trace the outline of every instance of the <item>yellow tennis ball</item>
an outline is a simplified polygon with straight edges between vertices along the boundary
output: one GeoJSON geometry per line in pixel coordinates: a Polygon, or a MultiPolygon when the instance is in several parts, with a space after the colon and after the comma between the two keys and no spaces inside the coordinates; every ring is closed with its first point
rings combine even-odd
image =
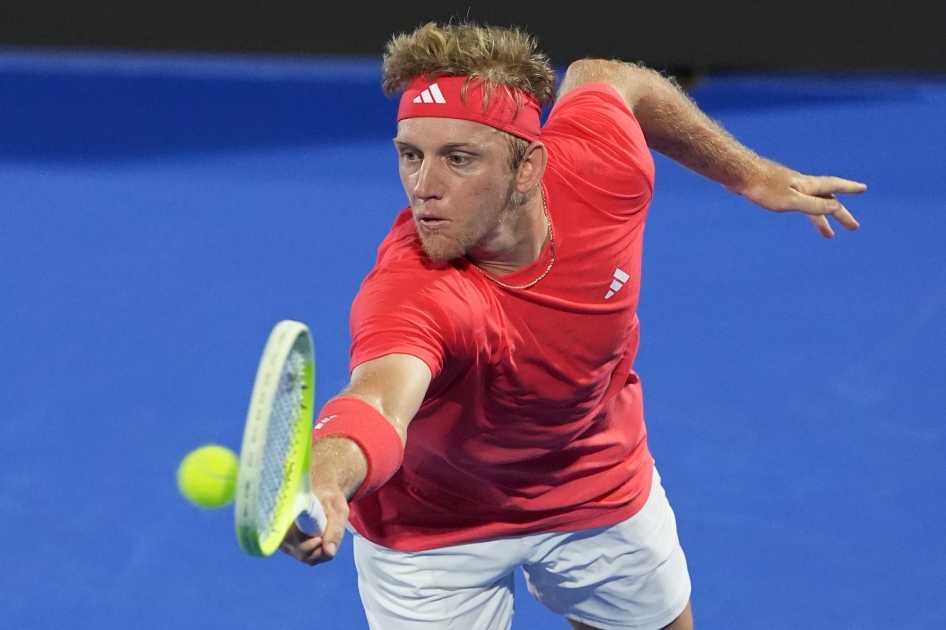
{"type": "Polygon", "coordinates": [[[183,496],[198,506],[212,508],[222,507],[230,503],[234,497],[237,483],[238,459],[235,453],[229,449],[218,445],[207,445],[190,452],[182,461],[177,472],[178,487],[183,496]]]}

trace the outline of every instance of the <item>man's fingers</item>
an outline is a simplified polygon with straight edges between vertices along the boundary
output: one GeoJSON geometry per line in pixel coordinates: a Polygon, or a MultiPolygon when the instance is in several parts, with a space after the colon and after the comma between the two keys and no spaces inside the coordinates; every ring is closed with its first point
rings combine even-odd
{"type": "Polygon", "coordinates": [[[323,553],[322,545],[323,539],[319,536],[311,537],[299,530],[294,523],[290,528],[280,545],[278,549],[297,560],[309,565],[313,565],[332,558],[323,553]]]}
{"type": "Polygon", "coordinates": [[[323,547],[325,554],[331,558],[335,556],[342,541],[345,529],[343,524],[338,519],[334,519],[329,522],[323,535],[323,547]]]}
{"type": "Polygon", "coordinates": [[[790,209],[799,211],[809,215],[832,215],[844,207],[833,197],[824,198],[802,193],[794,190],[790,202],[790,209]]]}
{"type": "Polygon", "coordinates": [[[299,559],[306,564],[313,565],[332,560],[336,555],[344,535],[344,526],[338,527],[333,527],[330,524],[325,533],[321,536],[310,538],[302,543],[299,547],[299,559]]]}
{"type": "Polygon", "coordinates": [[[344,535],[344,526],[337,526],[330,522],[325,532],[320,536],[308,537],[303,534],[303,539],[294,545],[292,556],[306,564],[313,565],[333,559],[337,553],[340,544],[344,535]]]}
{"type": "Polygon", "coordinates": [[[287,532],[279,546],[279,550],[292,556],[295,556],[294,551],[303,540],[305,537],[297,527],[293,523],[287,532]]]}
{"type": "Polygon", "coordinates": [[[849,230],[855,230],[859,228],[859,224],[846,208],[838,202],[838,209],[830,215],[844,227],[849,230]]]}
{"type": "Polygon", "coordinates": [[[796,193],[794,200],[797,210],[809,215],[812,221],[819,229],[822,234],[828,237],[833,236],[833,231],[828,228],[831,233],[827,234],[824,228],[827,224],[827,220],[821,221],[815,221],[816,216],[824,217],[830,215],[848,230],[855,230],[859,228],[859,224],[845,207],[833,196],[825,198],[796,193]]]}
{"type": "Polygon", "coordinates": [[[834,234],[833,230],[832,230],[828,221],[824,215],[807,215],[809,219],[815,226],[823,237],[828,238],[832,238],[834,234]]]}
{"type": "Polygon", "coordinates": [[[303,563],[310,565],[314,565],[329,559],[324,552],[323,545],[323,539],[318,536],[313,537],[306,537],[286,551],[290,556],[303,563]]]}
{"type": "Polygon", "coordinates": [[[866,184],[833,176],[807,176],[798,188],[802,192],[813,196],[826,197],[838,194],[859,194],[865,191],[867,188],[866,184]]]}
{"type": "Polygon", "coordinates": [[[309,536],[301,531],[295,523],[291,525],[280,546],[281,550],[296,559],[308,565],[313,565],[328,561],[334,558],[343,539],[349,512],[347,501],[344,495],[336,491],[326,493],[319,499],[326,513],[327,521],[325,530],[320,536],[309,536]]]}
{"type": "Polygon", "coordinates": [[[325,557],[324,542],[323,538],[317,536],[309,539],[299,547],[300,555],[299,560],[311,566],[330,559],[325,557]]]}
{"type": "Polygon", "coordinates": [[[339,493],[332,493],[319,497],[327,516],[326,530],[322,533],[322,551],[324,555],[322,562],[334,558],[343,539],[349,514],[349,508],[346,498],[339,493]]]}
{"type": "Polygon", "coordinates": [[[868,186],[863,183],[832,176],[807,176],[767,161],[769,168],[767,176],[762,181],[739,192],[758,205],[771,211],[778,212],[798,211],[806,214],[821,234],[828,239],[835,235],[827,217],[831,216],[849,231],[859,229],[859,224],[851,214],[836,198],[836,194],[856,194],[864,192],[868,186]]]}
{"type": "Polygon", "coordinates": [[[315,551],[322,545],[323,539],[318,536],[305,539],[298,546],[299,550],[305,555],[311,555],[311,553],[315,551]]]}

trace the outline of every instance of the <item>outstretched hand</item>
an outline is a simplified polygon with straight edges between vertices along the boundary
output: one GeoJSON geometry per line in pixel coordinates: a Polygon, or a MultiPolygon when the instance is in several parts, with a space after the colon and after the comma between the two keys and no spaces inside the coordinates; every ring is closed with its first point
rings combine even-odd
{"type": "Polygon", "coordinates": [[[730,188],[733,192],[741,194],[754,203],[773,212],[786,212],[795,211],[805,213],[824,238],[832,238],[834,234],[827,217],[831,217],[848,230],[856,230],[860,225],[850,213],[836,198],[835,194],[858,194],[866,191],[866,184],[831,176],[811,176],[803,174],[765,159],[757,173],[748,184],[738,189],[730,188]]]}
{"type": "Polygon", "coordinates": [[[293,523],[280,545],[279,549],[299,561],[309,565],[314,565],[328,561],[334,558],[342,541],[349,513],[349,507],[344,495],[340,492],[319,492],[317,493],[325,511],[327,519],[326,529],[321,536],[311,537],[304,533],[293,523]]]}

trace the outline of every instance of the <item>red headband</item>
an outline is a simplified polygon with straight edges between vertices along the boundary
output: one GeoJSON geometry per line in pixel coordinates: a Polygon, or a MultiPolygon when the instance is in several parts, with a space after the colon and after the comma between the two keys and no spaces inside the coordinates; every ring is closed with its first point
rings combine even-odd
{"type": "Polygon", "coordinates": [[[467,86],[465,100],[461,95],[463,87],[467,82],[467,76],[438,76],[432,80],[422,75],[411,80],[401,98],[397,118],[398,122],[406,118],[425,117],[434,117],[470,120],[496,128],[531,142],[539,138],[541,109],[537,98],[521,89],[498,86],[490,95],[488,105],[483,108],[483,82],[473,78],[467,86]],[[517,106],[517,97],[522,105],[517,106]]]}

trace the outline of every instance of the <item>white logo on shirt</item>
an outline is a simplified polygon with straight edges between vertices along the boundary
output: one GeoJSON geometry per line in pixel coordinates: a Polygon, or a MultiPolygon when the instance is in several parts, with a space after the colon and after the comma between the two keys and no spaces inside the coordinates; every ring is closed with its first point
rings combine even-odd
{"type": "Polygon", "coordinates": [[[618,267],[614,273],[614,279],[609,286],[609,290],[604,299],[610,299],[615,293],[621,289],[630,277],[628,274],[619,268],[618,267]]]}
{"type": "Polygon", "coordinates": [[[431,103],[446,104],[446,101],[437,83],[433,83],[428,88],[423,90],[420,95],[413,99],[413,103],[431,103]]]}

